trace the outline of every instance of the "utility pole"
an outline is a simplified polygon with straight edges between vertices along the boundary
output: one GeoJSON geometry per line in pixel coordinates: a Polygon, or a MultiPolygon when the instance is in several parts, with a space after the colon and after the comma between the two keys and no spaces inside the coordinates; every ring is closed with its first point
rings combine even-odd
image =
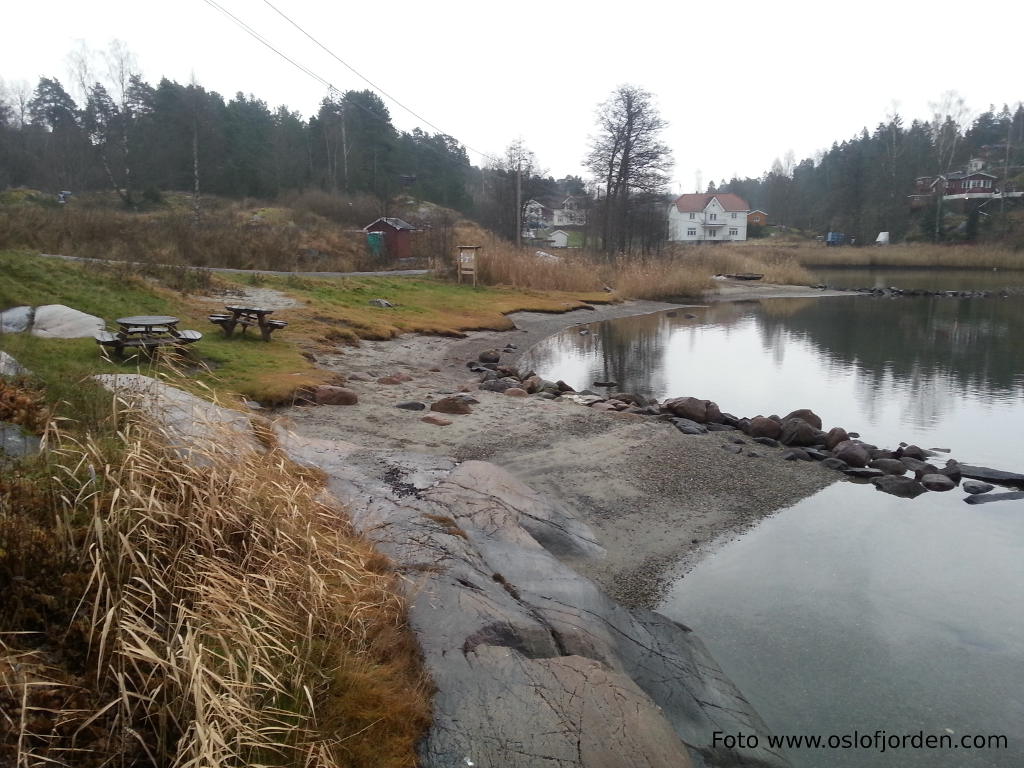
{"type": "Polygon", "coordinates": [[[517,158],[516,179],[516,203],[515,220],[516,242],[517,247],[521,247],[522,221],[522,207],[521,198],[522,194],[521,181],[522,152],[521,147],[517,158]]]}

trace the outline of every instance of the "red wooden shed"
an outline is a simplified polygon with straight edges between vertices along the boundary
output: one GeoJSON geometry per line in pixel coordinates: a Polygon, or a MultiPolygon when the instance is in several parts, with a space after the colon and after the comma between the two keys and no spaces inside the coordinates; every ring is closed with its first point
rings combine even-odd
{"type": "Polygon", "coordinates": [[[365,227],[364,232],[380,232],[384,234],[385,245],[388,255],[393,259],[411,258],[412,254],[411,233],[417,229],[402,219],[391,217],[381,217],[365,227]]]}

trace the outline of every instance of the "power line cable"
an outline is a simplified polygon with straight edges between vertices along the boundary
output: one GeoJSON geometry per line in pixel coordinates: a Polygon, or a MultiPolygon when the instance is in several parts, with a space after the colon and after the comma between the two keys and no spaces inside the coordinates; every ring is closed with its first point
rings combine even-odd
{"type": "MultiPolygon", "coordinates": [[[[361,79],[384,96],[389,99],[409,114],[444,135],[451,135],[404,104],[395,97],[373,82],[368,78],[314,37],[294,20],[274,5],[268,0],[264,0],[265,4],[273,10],[311,41],[361,79]]],[[[498,163],[497,158],[476,149],[462,141],[463,146],[482,157],[498,163]]]]}
{"type": "MultiPolygon", "coordinates": [[[[213,0],[203,0],[207,4],[225,15],[252,37],[286,61],[324,86],[332,93],[341,94],[341,90],[328,80],[284,53],[276,47],[264,36],[253,28],[240,18],[213,0]]],[[[463,167],[473,170],[481,170],[469,163],[461,160],[448,153],[443,153],[431,144],[419,144],[427,148],[438,156],[463,167]]],[[[352,101],[351,104],[378,122],[393,128],[392,123],[358,102],[352,101]]],[[[496,162],[500,162],[491,156],[474,149],[461,142],[463,146],[481,156],[496,162]]],[[[443,134],[449,136],[431,123],[427,123],[443,134]]]]}

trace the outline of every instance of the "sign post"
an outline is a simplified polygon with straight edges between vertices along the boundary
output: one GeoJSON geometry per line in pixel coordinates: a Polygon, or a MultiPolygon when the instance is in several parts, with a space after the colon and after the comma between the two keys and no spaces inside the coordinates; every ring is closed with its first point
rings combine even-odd
{"type": "Polygon", "coordinates": [[[477,285],[477,253],[481,247],[479,246],[458,246],[458,261],[457,266],[458,280],[461,284],[464,274],[468,279],[471,274],[474,287],[477,285]]]}

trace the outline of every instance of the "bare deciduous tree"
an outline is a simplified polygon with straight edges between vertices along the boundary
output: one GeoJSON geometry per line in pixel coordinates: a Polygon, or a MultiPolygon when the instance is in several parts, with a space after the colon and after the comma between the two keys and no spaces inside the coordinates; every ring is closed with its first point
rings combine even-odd
{"type": "Polygon", "coordinates": [[[657,195],[665,191],[672,162],[670,150],[661,140],[661,132],[668,126],[657,110],[652,94],[635,86],[623,84],[598,109],[596,135],[591,138],[591,150],[586,160],[587,167],[605,189],[605,199],[596,209],[601,221],[601,237],[604,250],[609,253],[627,250],[631,239],[630,204],[635,197],[657,195]]]}

